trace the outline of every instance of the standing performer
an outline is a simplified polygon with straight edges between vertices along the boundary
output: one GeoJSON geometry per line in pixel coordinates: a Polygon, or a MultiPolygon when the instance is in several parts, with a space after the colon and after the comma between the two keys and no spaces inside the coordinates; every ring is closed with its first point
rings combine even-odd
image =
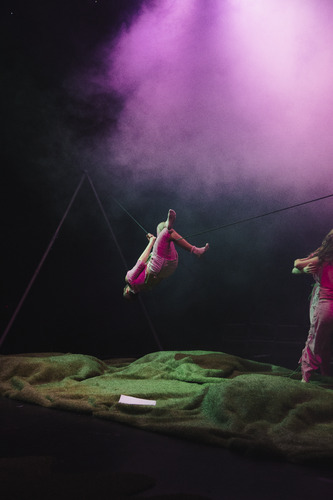
{"type": "Polygon", "coordinates": [[[176,212],[170,208],[166,222],[160,223],[157,227],[157,238],[148,232],[147,236],[149,243],[139,258],[136,264],[131,270],[127,272],[125,279],[126,283],[123,293],[123,298],[131,300],[140,292],[150,290],[164,279],[172,275],[176,269],[178,264],[178,254],[175,247],[175,244],[199,257],[205,253],[209,247],[208,243],[203,247],[199,248],[194,246],[189,243],[173,229],[173,225],[176,218],[176,212]]]}
{"type": "Polygon", "coordinates": [[[307,258],[295,260],[294,265],[293,273],[303,272],[312,274],[316,280],[311,297],[310,308],[310,327],[307,340],[300,359],[302,374],[302,382],[308,382],[313,371],[320,369],[321,374],[325,376],[330,376],[330,365],[332,350],[333,324],[333,230],[328,233],[323,241],[321,246],[307,258]]]}

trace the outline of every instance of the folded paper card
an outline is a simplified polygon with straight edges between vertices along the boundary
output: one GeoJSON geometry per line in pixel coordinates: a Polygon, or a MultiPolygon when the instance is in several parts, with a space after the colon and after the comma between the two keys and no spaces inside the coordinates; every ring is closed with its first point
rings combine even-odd
{"type": "Polygon", "coordinates": [[[121,395],[119,401],[119,403],[135,405],[150,405],[154,406],[156,405],[156,401],[152,400],[148,400],[134,397],[123,395],[121,395]]]}

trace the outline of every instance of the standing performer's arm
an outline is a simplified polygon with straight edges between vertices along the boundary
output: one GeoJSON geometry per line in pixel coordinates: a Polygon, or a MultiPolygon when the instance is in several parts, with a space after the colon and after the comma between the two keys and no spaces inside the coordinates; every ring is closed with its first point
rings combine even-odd
{"type": "Polygon", "coordinates": [[[315,273],[318,268],[319,264],[319,260],[317,256],[313,256],[315,257],[309,257],[301,259],[296,259],[294,262],[293,274],[304,273],[315,273]]]}

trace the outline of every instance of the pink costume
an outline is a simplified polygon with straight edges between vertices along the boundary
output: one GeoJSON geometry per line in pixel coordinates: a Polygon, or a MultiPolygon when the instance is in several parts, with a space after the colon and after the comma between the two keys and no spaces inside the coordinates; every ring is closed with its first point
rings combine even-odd
{"type": "Polygon", "coordinates": [[[320,282],[315,284],[311,299],[310,308],[310,327],[308,337],[300,360],[302,371],[303,380],[308,382],[313,371],[320,368],[322,375],[326,376],[330,375],[331,344],[333,331],[333,264],[324,262],[317,280],[320,282]]]}
{"type": "Polygon", "coordinates": [[[178,264],[178,254],[171,236],[172,231],[165,228],[159,232],[153,247],[152,252],[147,263],[138,260],[136,264],[131,270],[127,272],[125,279],[127,281],[134,293],[137,293],[144,290],[149,290],[157,284],[163,279],[172,275],[176,269],[178,264]]]}

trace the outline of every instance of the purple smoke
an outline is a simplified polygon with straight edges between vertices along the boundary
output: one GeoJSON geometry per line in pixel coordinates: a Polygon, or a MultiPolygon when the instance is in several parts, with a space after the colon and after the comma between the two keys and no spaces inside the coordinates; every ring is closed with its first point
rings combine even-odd
{"type": "Polygon", "coordinates": [[[107,78],[94,78],[94,84],[105,92],[115,92],[125,100],[116,131],[110,132],[106,162],[132,177],[132,182],[139,186],[151,181],[192,195],[205,192],[214,197],[255,186],[255,190],[271,196],[273,190],[285,192],[286,199],[301,201],[308,197],[327,194],[327,180],[330,176],[333,145],[331,139],[333,95],[331,91],[333,82],[333,37],[330,20],[332,13],[329,2],[310,0],[257,0],[249,3],[244,0],[208,0],[204,2],[162,0],[147,3],[129,26],[123,28],[116,38],[100,52],[107,66],[107,78]]]}

